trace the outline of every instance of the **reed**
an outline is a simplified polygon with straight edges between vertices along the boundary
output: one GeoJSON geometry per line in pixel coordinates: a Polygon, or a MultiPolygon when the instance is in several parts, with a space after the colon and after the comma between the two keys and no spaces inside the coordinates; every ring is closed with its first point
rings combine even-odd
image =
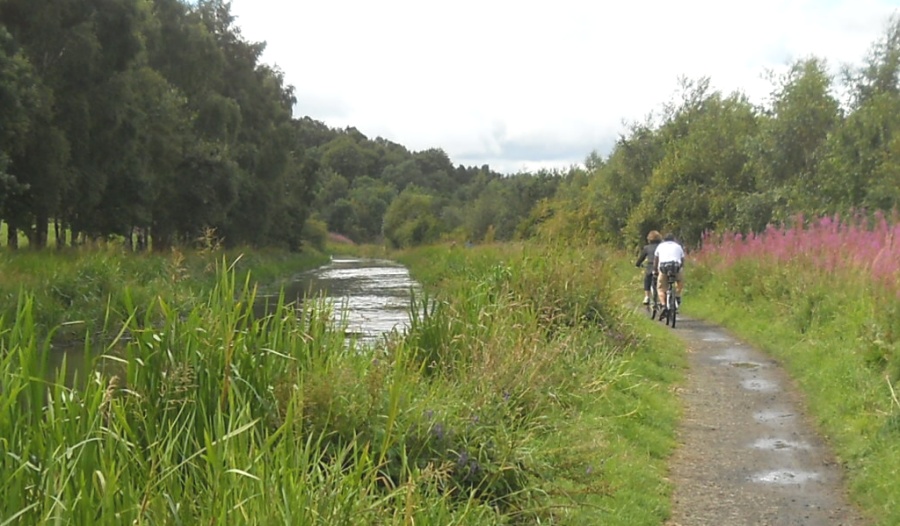
{"type": "MultiPolygon", "coordinates": [[[[666,516],[665,458],[672,445],[674,410],[664,384],[672,380],[673,353],[640,353],[645,343],[629,329],[630,319],[606,290],[599,260],[585,251],[543,258],[516,249],[430,261],[434,279],[411,305],[412,327],[388,336],[375,348],[357,348],[331,320],[335,306],[311,299],[298,306],[281,296],[263,315],[254,308],[260,291],[256,282],[240,270],[241,260],[220,259],[210,271],[215,279],[185,302],[162,293],[149,298],[126,287],[110,291],[101,323],[82,334],[87,360],[73,383],[66,359],[56,366],[50,359],[55,332],[41,329],[34,295],[22,287],[14,313],[0,321],[0,471],[6,497],[0,503],[0,524],[196,524],[452,524],[565,523],[657,524],[666,516]],[[621,415],[637,415],[625,426],[621,415]]],[[[161,265],[155,272],[170,280],[172,266],[161,265]]]]}

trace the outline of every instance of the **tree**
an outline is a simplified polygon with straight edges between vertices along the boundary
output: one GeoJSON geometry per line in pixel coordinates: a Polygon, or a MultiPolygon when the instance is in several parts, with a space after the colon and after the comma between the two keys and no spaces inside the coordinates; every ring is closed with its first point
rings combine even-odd
{"type": "Polygon", "coordinates": [[[371,168],[374,164],[374,154],[367,151],[349,135],[342,134],[325,145],[322,150],[322,164],[340,174],[352,182],[356,178],[369,175],[371,168]]]}
{"type": "Polygon", "coordinates": [[[652,228],[674,231],[682,241],[691,244],[699,242],[704,231],[720,227],[727,228],[734,225],[736,205],[741,197],[755,188],[752,176],[745,168],[748,158],[746,143],[757,134],[757,119],[753,108],[743,95],[737,94],[724,98],[718,93],[706,94],[706,88],[701,82],[696,91],[686,94],[687,104],[674,114],[665,126],[674,131],[665,145],[665,154],[642,193],[641,204],[632,211],[626,229],[629,239],[639,240],[652,228]]]}
{"type": "Polygon", "coordinates": [[[352,205],[357,223],[353,229],[360,241],[373,241],[381,237],[381,228],[382,222],[389,205],[397,195],[396,189],[370,177],[365,176],[355,180],[349,193],[350,201],[352,205]]]}
{"type": "Polygon", "coordinates": [[[424,193],[414,186],[406,189],[392,202],[385,214],[383,228],[384,237],[394,248],[402,248],[431,243],[439,239],[441,232],[441,228],[435,207],[435,197],[424,193]]]}
{"type": "Polygon", "coordinates": [[[750,143],[751,156],[749,168],[755,175],[757,190],[738,203],[738,229],[759,231],[772,221],[786,221],[801,209],[809,207],[814,201],[813,197],[822,192],[819,165],[826,142],[840,123],[842,118],[838,101],[832,94],[832,81],[824,61],[814,58],[794,62],[787,74],[778,80],[778,85],[772,95],[772,107],[761,119],[759,136],[750,143]]]}
{"type": "Polygon", "coordinates": [[[9,233],[12,246],[16,246],[17,226],[26,226],[31,223],[25,220],[30,212],[21,206],[30,190],[27,167],[21,165],[29,146],[34,144],[34,137],[42,126],[46,126],[49,116],[48,112],[42,111],[49,94],[42,86],[29,61],[6,28],[0,25],[0,218],[9,222],[9,233]],[[15,172],[21,172],[24,176],[16,177],[15,172]],[[18,166],[10,166],[16,159],[18,166]]]}

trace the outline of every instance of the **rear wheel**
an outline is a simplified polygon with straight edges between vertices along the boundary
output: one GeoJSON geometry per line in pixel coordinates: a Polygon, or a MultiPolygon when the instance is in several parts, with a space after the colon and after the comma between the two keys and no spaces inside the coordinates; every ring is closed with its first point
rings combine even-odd
{"type": "Polygon", "coordinates": [[[670,311],[671,321],[671,327],[674,328],[676,324],[677,310],[677,303],[674,298],[674,296],[673,295],[672,307],[670,311]]]}
{"type": "Polygon", "coordinates": [[[672,283],[667,291],[667,324],[673,328],[674,328],[676,324],[677,310],[677,304],[676,300],[675,295],[672,289],[675,283],[672,283]]]}

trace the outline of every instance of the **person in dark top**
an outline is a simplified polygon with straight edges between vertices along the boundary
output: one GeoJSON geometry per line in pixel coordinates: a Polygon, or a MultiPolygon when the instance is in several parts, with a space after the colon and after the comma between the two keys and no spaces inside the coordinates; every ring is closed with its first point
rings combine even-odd
{"type": "Polygon", "coordinates": [[[649,304],[651,287],[652,283],[654,270],[654,259],[656,250],[662,239],[661,235],[657,230],[653,230],[648,233],[647,238],[647,243],[641,250],[635,266],[640,268],[643,264],[645,272],[644,277],[644,294],[643,305],[649,304]]]}

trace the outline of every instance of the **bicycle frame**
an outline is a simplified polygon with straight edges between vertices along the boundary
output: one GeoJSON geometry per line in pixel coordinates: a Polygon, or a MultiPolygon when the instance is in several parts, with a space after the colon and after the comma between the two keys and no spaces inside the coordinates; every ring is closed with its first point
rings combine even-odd
{"type": "Polygon", "coordinates": [[[677,275],[677,271],[669,271],[667,275],[666,304],[665,302],[666,314],[666,324],[674,328],[676,324],[677,310],[678,309],[676,295],[677,275]]]}

